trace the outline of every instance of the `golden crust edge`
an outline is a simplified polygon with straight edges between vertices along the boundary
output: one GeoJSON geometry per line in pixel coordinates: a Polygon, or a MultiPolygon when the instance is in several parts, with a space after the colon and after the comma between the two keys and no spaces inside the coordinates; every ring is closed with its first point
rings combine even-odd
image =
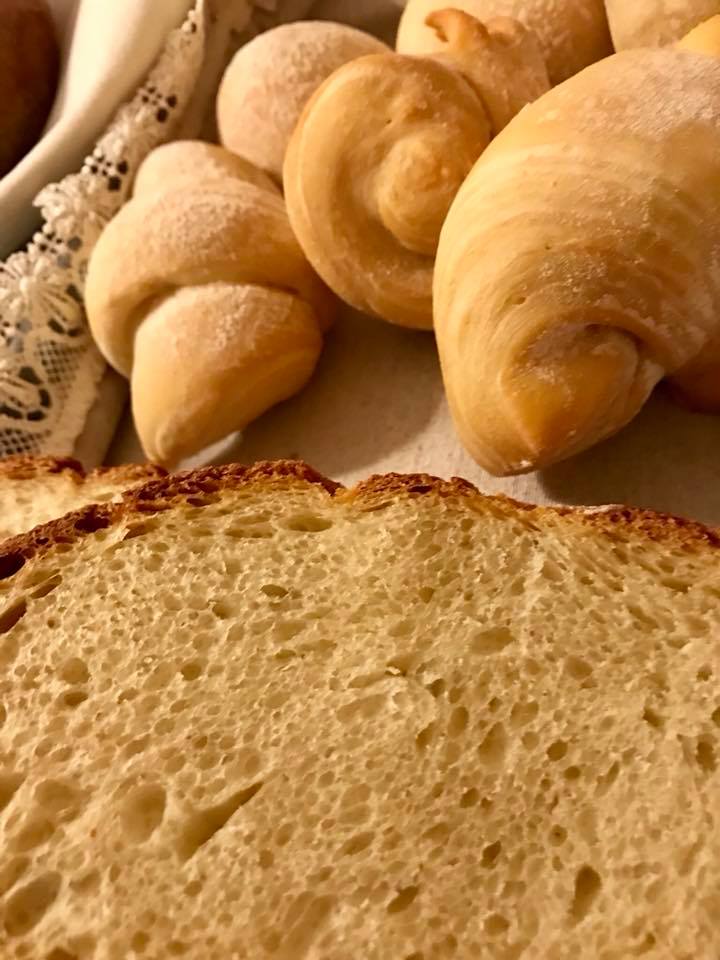
{"type": "Polygon", "coordinates": [[[435,496],[480,512],[488,512],[521,521],[527,526],[540,530],[546,524],[569,523],[577,528],[587,528],[616,540],[630,540],[633,536],[654,543],[685,549],[720,548],[720,530],[694,521],[645,509],[620,506],[601,508],[532,505],[501,495],[484,495],[471,482],[458,478],[444,480],[428,474],[388,474],[372,476],[349,489],[329,479],[302,461],[280,460],[202,468],[179,474],[161,476],[125,492],[120,503],[93,504],[37,527],[30,532],[18,535],[0,544],[0,580],[9,578],[19,571],[29,559],[42,554],[59,544],[69,544],[91,533],[139,516],[164,511],[182,502],[190,503],[220,492],[264,483],[278,485],[310,484],[324,490],[330,499],[347,503],[363,511],[380,510],[401,496],[420,497],[435,496]]]}
{"type": "Polygon", "coordinates": [[[40,479],[61,474],[67,475],[78,485],[98,481],[115,483],[119,485],[124,483],[147,482],[167,476],[167,471],[160,466],[153,464],[130,464],[119,466],[100,467],[87,472],[82,464],[74,458],[66,457],[16,455],[0,459],[0,477],[18,481],[40,479]]]}

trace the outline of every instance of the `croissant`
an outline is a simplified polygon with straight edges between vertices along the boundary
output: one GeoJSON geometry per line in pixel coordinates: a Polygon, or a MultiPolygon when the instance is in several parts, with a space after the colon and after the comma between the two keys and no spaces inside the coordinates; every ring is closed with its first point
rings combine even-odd
{"type": "Polygon", "coordinates": [[[447,394],[461,438],[474,458],[493,474],[513,474],[548,465],[585,449],[619,430],[636,415],[662,377],[673,378],[689,404],[720,411],[720,191],[720,60],[690,49],[632,50],[601,61],[545,95],[513,121],[486,151],[457,195],[441,234],[435,278],[435,325],[447,394]]]}
{"type": "Polygon", "coordinates": [[[364,57],[343,66],[324,82],[308,103],[289,144],[284,169],[285,195],[291,224],[310,262],[331,288],[349,304],[400,325],[424,329],[432,328],[432,272],[441,226],[457,190],[492,137],[525,105],[550,87],[536,38],[518,22],[502,18],[485,26],[463,12],[448,10],[433,15],[433,25],[447,39],[443,53],[424,58],[389,54],[364,57]]]}
{"type": "Polygon", "coordinates": [[[243,427],[271,406],[297,392],[309,380],[321,352],[323,331],[331,320],[334,299],[309,266],[292,233],[279,191],[261,171],[217,146],[196,142],[178,142],[158,148],[144,161],[137,178],[134,197],[106,227],[93,251],[88,270],[85,297],[90,328],[107,362],[131,380],[132,407],[139,436],[148,459],[172,465],[243,427]]]}
{"type": "Polygon", "coordinates": [[[605,0],[611,33],[616,51],[641,47],[668,45],[680,39],[693,27],[720,12],[720,0],[605,0]]]}
{"type": "MultiPolygon", "coordinates": [[[[610,54],[612,47],[603,0],[499,0],[455,0],[451,4],[446,0],[409,0],[401,19],[396,43],[398,52],[411,54],[436,53],[442,48],[440,40],[426,22],[428,15],[449,6],[461,9],[482,21],[497,17],[514,17],[536,33],[546,62],[551,82],[557,84],[592,63],[610,54]]],[[[637,6],[647,5],[647,0],[616,0],[618,5],[637,6]]]]}
{"type": "Polygon", "coordinates": [[[282,167],[287,144],[304,105],[323,80],[343,64],[364,55],[386,52],[390,49],[376,37],[343,24],[320,21],[300,21],[282,25],[261,34],[242,47],[234,57],[223,76],[217,99],[217,119],[221,143],[228,149],[243,156],[279,180],[282,176],[282,167]]]}

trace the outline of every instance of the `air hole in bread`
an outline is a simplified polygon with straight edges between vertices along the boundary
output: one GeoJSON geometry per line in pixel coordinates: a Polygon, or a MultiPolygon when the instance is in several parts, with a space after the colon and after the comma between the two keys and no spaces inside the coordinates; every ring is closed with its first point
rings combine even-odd
{"type": "Polygon", "coordinates": [[[158,524],[156,520],[146,520],[141,522],[129,525],[123,538],[123,541],[128,541],[143,536],[157,528],[158,524]]]}
{"type": "Polygon", "coordinates": [[[276,584],[266,584],[260,587],[261,592],[271,599],[277,600],[285,598],[288,593],[288,589],[276,584]]]}
{"type": "Polygon", "coordinates": [[[502,851],[502,843],[498,840],[488,845],[483,849],[481,857],[481,863],[483,867],[488,868],[494,867],[502,851]]]}
{"type": "Polygon", "coordinates": [[[573,923],[580,923],[591,910],[602,888],[602,879],[596,870],[590,866],[585,865],[577,872],[575,880],[574,894],[570,909],[570,916],[573,923]]]}
{"type": "Polygon", "coordinates": [[[41,815],[35,816],[31,814],[26,820],[22,828],[14,838],[13,843],[14,848],[22,852],[26,852],[42,845],[50,839],[55,831],[56,827],[55,823],[47,817],[41,815]]]}
{"type": "Polygon", "coordinates": [[[203,672],[203,665],[201,661],[195,660],[187,662],[180,667],[180,672],[184,680],[188,682],[191,682],[199,678],[203,672]]]}
{"type": "Polygon", "coordinates": [[[297,532],[314,533],[324,532],[333,526],[333,521],[328,518],[313,514],[305,513],[307,514],[299,514],[289,518],[282,524],[285,529],[297,532]]]}
{"type": "Polygon", "coordinates": [[[59,574],[47,580],[35,589],[30,595],[32,599],[40,599],[48,595],[62,583],[62,578],[59,574]]]}
{"type": "Polygon", "coordinates": [[[509,922],[505,916],[496,913],[487,917],[484,923],[484,927],[489,936],[496,937],[503,935],[509,928],[509,922]]]}
{"type": "Polygon", "coordinates": [[[81,514],[75,521],[73,526],[76,531],[82,533],[93,533],[105,529],[110,526],[111,521],[111,517],[101,512],[102,508],[97,508],[91,507],[84,510],[81,514]]]}
{"type": "Polygon", "coordinates": [[[567,840],[567,830],[560,825],[555,825],[551,828],[549,836],[550,842],[553,846],[560,846],[567,840]]]}
{"type": "Polygon", "coordinates": [[[30,858],[25,855],[19,855],[6,860],[0,865],[0,896],[3,896],[11,890],[18,882],[26,872],[31,862],[30,858]]]}
{"type": "Polygon", "coordinates": [[[50,818],[66,821],[76,817],[82,805],[82,797],[76,787],[61,780],[49,779],[39,783],[35,789],[34,794],[35,801],[50,818]]]}
{"type": "Polygon", "coordinates": [[[696,750],[696,759],[698,764],[705,773],[709,774],[714,772],[717,766],[715,752],[713,743],[707,738],[699,738],[696,750]]]}
{"type": "Polygon", "coordinates": [[[651,707],[646,705],[643,712],[642,719],[652,727],[656,729],[662,729],[665,723],[664,718],[651,707]]]}
{"type": "Polygon", "coordinates": [[[23,617],[27,611],[27,604],[24,598],[16,601],[4,610],[0,615],[0,634],[8,633],[23,617]]]}
{"type": "Polygon", "coordinates": [[[340,853],[344,856],[354,856],[370,847],[373,842],[375,837],[373,832],[363,832],[353,836],[346,841],[341,848],[340,853]]]}
{"type": "Polygon", "coordinates": [[[17,552],[12,552],[0,555],[0,579],[5,579],[11,577],[23,567],[26,561],[25,557],[21,554],[17,552]]]}
{"type": "Polygon", "coordinates": [[[251,801],[262,788],[263,782],[258,782],[237,792],[218,805],[196,813],[185,824],[176,845],[177,852],[181,860],[186,861],[193,857],[197,850],[211,840],[227,823],[234,814],[243,806],[251,801]]]}
{"type": "Polygon", "coordinates": [[[662,586],[673,592],[685,594],[690,590],[690,584],[676,577],[665,577],[660,582],[662,586]]]}
{"type": "Polygon", "coordinates": [[[551,761],[556,762],[563,758],[567,752],[568,746],[566,742],[561,740],[553,742],[547,749],[546,754],[551,761]]]}
{"type": "Polygon", "coordinates": [[[87,682],[89,678],[89,672],[86,662],[77,657],[73,657],[66,660],[60,667],[58,671],[58,676],[66,683],[72,686],[81,685],[87,682]]]}
{"type": "Polygon", "coordinates": [[[699,682],[706,682],[712,679],[713,675],[713,669],[708,665],[704,665],[699,668],[696,675],[699,682]]]}
{"type": "Polygon", "coordinates": [[[413,652],[401,653],[395,654],[392,658],[387,661],[387,668],[390,673],[397,676],[407,676],[413,669],[417,661],[417,657],[413,652]]]}
{"type": "Polygon", "coordinates": [[[87,690],[81,687],[78,687],[64,691],[59,697],[57,702],[59,706],[74,709],[80,705],[88,699],[88,694],[87,690]]]}
{"type": "Polygon", "coordinates": [[[433,598],[435,594],[435,589],[429,586],[425,586],[420,588],[418,592],[418,596],[420,600],[424,603],[429,603],[433,598]]]}
{"type": "Polygon", "coordinates": [[[7,934],[12,937],[24,935],[37,925],[55,901],[61,886],[61,876],[55,872],[47,872],[13,893],[5,905],[4,920],[4,926],[7,934]]]}
{"type": "Polygon", "coordinates": [[[479,759],[488,766],[497,768],[504,763],[507,747],[507,736],[503,723],[496,723],[489,731],[479,746],[477,751],[479,759]]]}
{"type": "Polygon", "coordinates": [[[79,960],[78,954],[70,952],[60,947],[56,947],[46,956],[46,960],[79,960]]]}
{"type": "Polygon", "coordinates": [[[592,674],[593,670],[592,666],[587,661],[575,656],[568,656],[565,661],[565,667],[566,671],[570,676],[579,681],[585,680],[592,674]]]}
{"type": "Polygon", "coordinates": [[[21,774],[9,772],[4,772],[0,774],[0,811],[4,810],[8,805],[21,785],[24,781],[25,777],[21,774]]]}
{"type": "Polygon", "coordinates": [[[412,885],[401,889],[391,901],[387,904],[387,912],[390,914],[397,914],[409,908],[415,900],[419,893],[419,886],[412,885]]]}
{"type": "Polygon", "coordinates": [[[458,706],[451,712],[448,728],[448,732],[449,736],[454,737],[460,736],[466,731],[469,720],[468,710],[463,706],[458,706]]]}
{"type": "Polygon", "coordinates": [[[209,493],[188,497],[186,501],[188,505],[197,508],[203,508],[218,503],[220,500],[220,495],[216,493],[213,494],[209,493]]]}
{"type": "Polygon", "coordinates": [[[510,713],[510,722],[515,728],[520,728],[529,724],[535,719],[539,711],[539,707],[536,701],[521,702],[514,703],[510,713]]]}
{"type": "Polygon", "coordinates": [[[234,525],[229,527],[224,530],[225,535],[234,539],[255,539],[259,540],[272,538],[275,532],[272,526],[268,523],[259,523],[256,525],[234,525]]]}
{"type": "Polygon", "coordinates": [[[507,626],[499,626],[486,629],[476,635],[471,642],[471,649],[473,653],[484,656],[499,653],[512,643],[515,638],[507,626]]]}
{"type": "Polygon", "coordinates": [[[478,790],[475,788],[471,788],[464,792],[460,799],[460,804],[461,808],[470,808],[476,805],[480,799],[478,790]]]}
{"type": "Polygon", "coordinates": [[[70,882],[71,888],[83,896],[88,896],[96,893],[100,886],[101,878],[99,871],[95,869],[91,869],[73,878],[70,882]]]}
{"type": "Polygon", "coordinates": [[[435,727],[435,724],[431,722],[418,733],[416,737],[416,745],[418,750],[423,751],[429,746],[433,739],[435,727]]]}
{"type": "Polygon", "coordinates": [[[120,811],[123,827],[130,840],[139,843],[143,843],[147,841],[161,824],[164,818],[166,803],[166,790],[159,784],[146,783],[131,787],[123,799],[122,806],[120,811]]]}

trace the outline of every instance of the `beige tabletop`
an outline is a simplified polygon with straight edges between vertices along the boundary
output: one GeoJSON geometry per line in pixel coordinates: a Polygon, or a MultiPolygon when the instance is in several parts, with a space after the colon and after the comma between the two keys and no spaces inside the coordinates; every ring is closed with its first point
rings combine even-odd
{"type": "MultiPolygon", "coordinates": [[[[458,442],[445,400],[434,341],[430,334],[411,332],[347,311],[330,334],[317,374],[302,394],[274,409],[248,428],[243,436],[188,464],[300,457],[333,479],[349,484],[377,472],[426,472],[443,477],[462,476],[486,492],[502,492],[528,502],[579,504],[628,503],[687,516],[720,526],[720,418],[698,416],[679,409],[659,392],[636,421],[615,438],[578,457],[543,472],[520,477],[500,479],[489,476],[473,462],[458,442]]],[[[143,460],[129,417],[123,423],[110,452],[110,463],[143,460]]]]}

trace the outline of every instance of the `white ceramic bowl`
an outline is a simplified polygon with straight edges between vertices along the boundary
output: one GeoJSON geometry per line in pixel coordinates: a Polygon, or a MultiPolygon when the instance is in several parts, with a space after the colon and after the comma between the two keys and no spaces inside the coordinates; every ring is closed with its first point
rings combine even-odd
{"type": "Polygon", "coordinates": [[[39,215],[32,202],[43,187],[78,169],[118,108],[138,86],[156,59],[169,32],[181,23],[192,4],[192,0],[50,0],[62,48],[61,77],[56,100],[41,140],[0,182],[0,260],[27,243],[39,223],[39,215]]]}

